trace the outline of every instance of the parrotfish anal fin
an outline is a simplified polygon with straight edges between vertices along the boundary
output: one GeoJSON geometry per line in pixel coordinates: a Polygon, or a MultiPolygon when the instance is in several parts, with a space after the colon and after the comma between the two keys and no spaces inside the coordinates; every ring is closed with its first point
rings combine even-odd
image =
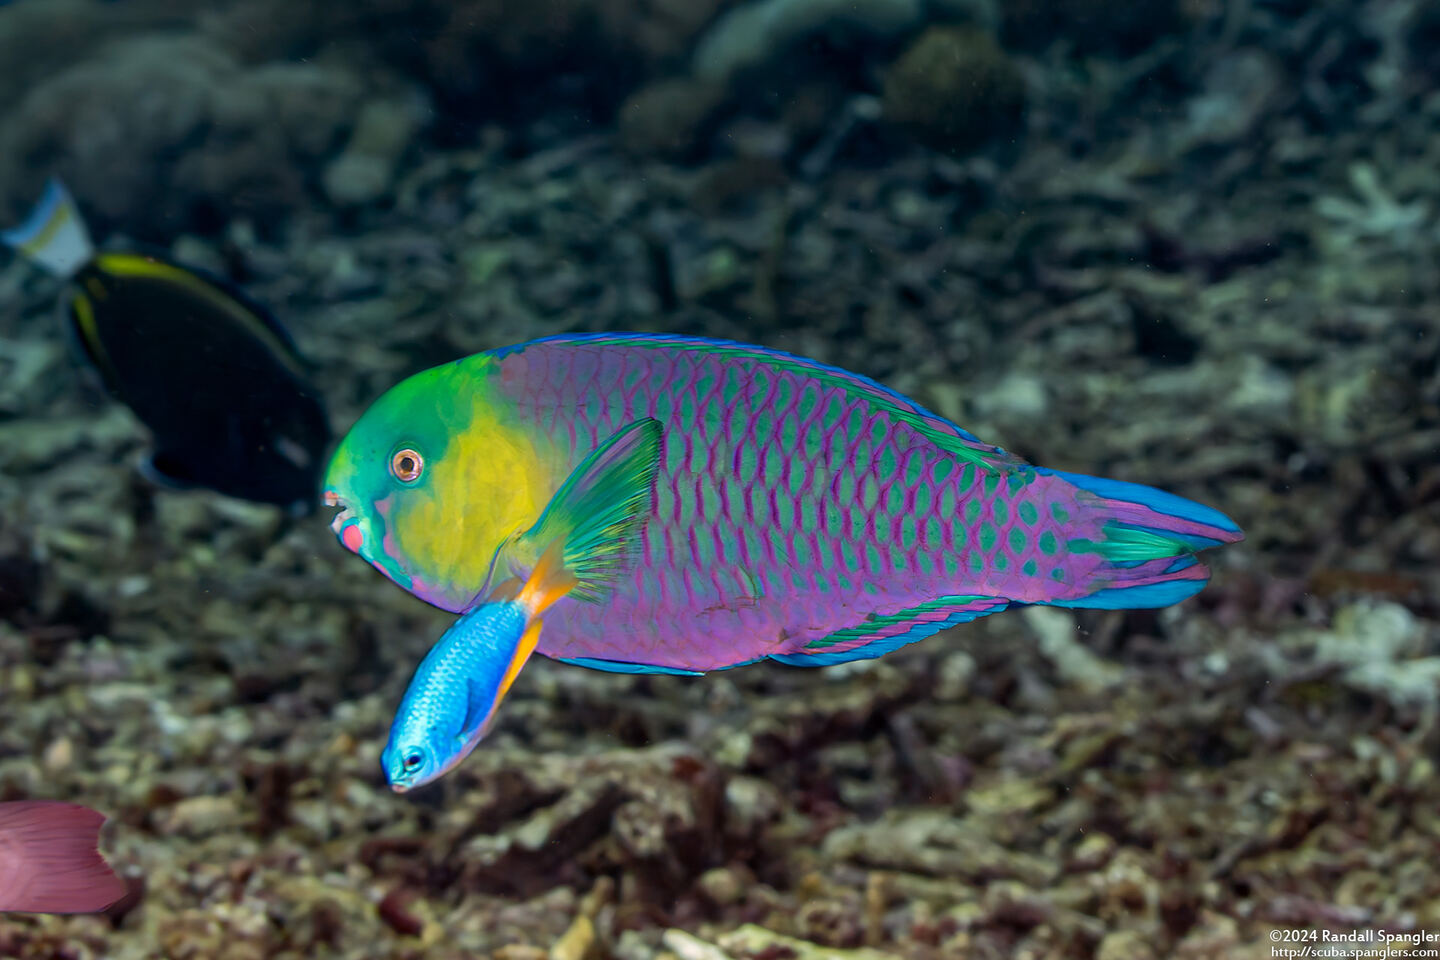
{"type": "Polygon", "coordinates": [[[519,558],[541,555],[553,545],[559,543],[562,565],[576,580],[570,595],[584,601],[597,602],[611,583],[627,568],[640,546],[640,534],[653,509],[655,480],[661,457],[661,424],[652,418],[627,425],[596,448],[575,469],[552,498],[533,527],[507,546],[519,558]]]}
{"type": "Polygon", "coordinates": [[[1005,598],[957,595],[944,597],[890,615],[878,616],[857,627],[846,629],[812,641],[798,653],[770,655],[770,659],[793,666],[820,666],[878,657],[902,646],[921,640],[949,627],[1005,610],[1013,602],[1005,598]]]}
{"type": "Polygon", "coordinates": [[[606,672],[629,674],[656,674],[690,676],[702,676],[704,671],[686,670],[688,669],[584,657],[573,657],[571,658],[556,658],[561,662],[568,664],[606,672]]]}

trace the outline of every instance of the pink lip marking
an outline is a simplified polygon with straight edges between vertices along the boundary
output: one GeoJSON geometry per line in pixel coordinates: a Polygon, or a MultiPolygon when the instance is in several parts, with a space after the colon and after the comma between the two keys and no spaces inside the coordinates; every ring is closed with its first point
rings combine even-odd
{"type": "Polygon", "coordinates": [[[353,552],[358,553],[363,545],[364,537],[359,525],[352,523],[344,528],[341,534],[342,543],[345,547],[353,552]]]}

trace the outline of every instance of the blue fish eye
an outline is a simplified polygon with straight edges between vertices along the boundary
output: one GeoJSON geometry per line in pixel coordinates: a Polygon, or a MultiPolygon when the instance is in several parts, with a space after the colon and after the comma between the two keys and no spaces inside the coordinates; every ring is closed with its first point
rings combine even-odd
{"type": "Polygon", "coordinates": [[[424,759],[424,753],[417,749],[409,752],[404,756],[403,761],[404,766],[407,771],[413,771],[420,767],[424,759]]]}

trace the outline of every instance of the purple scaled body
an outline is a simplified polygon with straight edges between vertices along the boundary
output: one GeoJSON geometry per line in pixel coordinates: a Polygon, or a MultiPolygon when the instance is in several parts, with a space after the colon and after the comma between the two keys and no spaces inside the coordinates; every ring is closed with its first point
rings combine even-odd
{"type": "Polygon", "coordinates": [[[1106,607],[1162,607],[1196,593],[1209,575],[1193,551],[1240,539],[1236,526],[1216,511],[1150,488],[1036,469],[865,378],[783,353],[718,341],[633,334],[558,337],[500,350],[492,397],[520,424],[545,439],[566,472],[621,427],[647,416],[663,425],[663,445],[652,516],[645,526],[639,559],[601,603],[561,601],[547,615],[539,652],[603,669],[697,673],[769,657],[807,666],[868,657],[1017,602],[1106,607]]]}

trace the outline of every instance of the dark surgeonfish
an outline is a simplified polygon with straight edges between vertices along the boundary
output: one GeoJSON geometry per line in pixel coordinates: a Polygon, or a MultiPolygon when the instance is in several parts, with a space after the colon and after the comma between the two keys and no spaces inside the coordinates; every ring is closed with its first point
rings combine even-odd
{"type": "Polygon", "coordinates": [[[97,848],[98,833],[106,818],[103,814],[82,805],[51,801],[20,801],[0,803],[0,912],[87,913],[104,911],[127,893],[124,881],[114,873],[97,848]]]}
{"type": "Polygon", "coordinates": [[[46,270],[71,282],[62,304],[75,340],[111,395],[125,403],[152,432],[153,450],[141,471],[154,482],[176,488],[205,487],[232,497],[281,505],[305,513],[315,506],[324,454],[332,435],[323,403],[289,335],[267,311],[232,286],[201,271],[155,256],[124,252],[96,252],[75,203],[60,182],[51,179],[40,202],[21,226],[0,233],[0,239],[46,270]]]}

